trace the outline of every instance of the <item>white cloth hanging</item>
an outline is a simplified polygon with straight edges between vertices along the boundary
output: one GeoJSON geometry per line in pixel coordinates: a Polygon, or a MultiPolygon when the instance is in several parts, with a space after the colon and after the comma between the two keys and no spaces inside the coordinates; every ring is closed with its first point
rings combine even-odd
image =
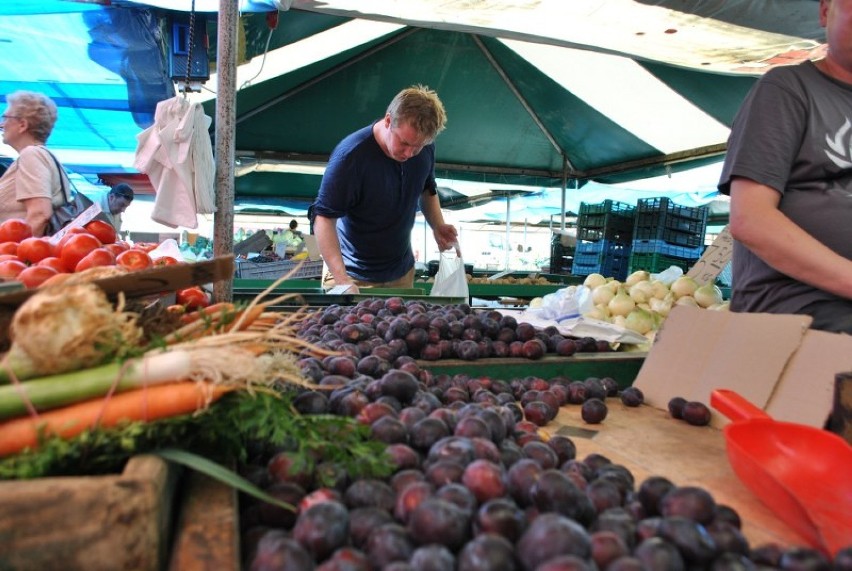
{"type": "Polygon", "coordinates": [[[204,111],[201,103],[191,103],[181,95],[157,103],[154,124],[137,135],[137,146],[134,166],[141,172],[147,174],[156,191],[155,203],[151,218],[156,222],[175,228],[179,226],[193,229],[198,226],[197,214],[210,214],[215,212],[215,164],[208,130],[212,120],[204,111]]]}

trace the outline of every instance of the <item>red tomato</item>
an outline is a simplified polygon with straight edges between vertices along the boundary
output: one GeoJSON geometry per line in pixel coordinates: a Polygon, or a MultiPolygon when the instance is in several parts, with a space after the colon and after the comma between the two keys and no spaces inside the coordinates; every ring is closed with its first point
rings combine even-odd
{"type": "Polygon", "coordinates": [[[116,256],[125,251],[127,249],[116,243],[110,243],[108,244],[104,244],[103,248],[105,248],[111,252],[116,256]]]}
{"type": "Polygon", "coordinates": [[[157,248],[159,245],[158,243],[144,242],[138,242],[133,245],[132,249],[136,249],[147,253],[157,248]]]}
{"type": "Polygon", "coordinates": [[[28,288],[34,288],[39,286],[45,281],[51,277],[57,275],[59,272],[48,266],[44,266],[34,265],[36,266],[31,266],[21,271],[17,278],[21,282],[28,288]]]}
{"type": "Polygon", "coordinates": [[[13,255],[17,255],[18,248],[19,244],[16,242],[4,242],[0,244],[0,255],[5,254],[13,255]]]}
{"type": "Polygon", "coordinates": [[[110,266],[115,265],[116,258],[114,254],[105,248],[101,247],[94,249],[83,257],[76,265],[74,271],[76,272],[80,272],[93,267],[104,266],[110,266]]]}
{"type": "Polygon", "coordinates": [[[74,236],[78,234],[86,234],[90,236],[95,237],[93,235],[87,232],[84,228],[80,227],[74,227],[69,229],[59,240],[55,247],[55,252],[60,253],[64,244],[74,236]]]}
{"type": "Polygon", "coordinates": [[[13,261],[22,261],[18,257],[17,255],[9,254],[0,254],[0,261],[12,260],[13,261]]]}
{"type": "Polygon", "coordinates": [[[161,256],[153,261],[154,266],[161,266],[176,265],[180,263],[178,260],[170,256],[161,256]]]}
{"type": "Polygon", "coordinates": [[[32,236],[32,231],[27,222],[23,219],[13,218],[0,223],[0,242],[20,242],[24,239],[32,236]]]}
{"type": "Polygon", "coordinates": [[[48,238],[41,238],[31,237],[23,240],[18,247],[17,255],[21,260],[30,264],[35,264],[45,258],[53,256],[54,246],[49,242],[48,238]]]}
{"type": "Polygon", "coordinates": [[[36,264],[37,266],[42,267],[47,267],[51,268],[55,270],[59,273],[68,273],[65,267],[60,258],[51,256],[43,259],[36,264]]]}
{"type": "Polygon", "coordinates": [[[147,253],[140,250],[130,249],[121,253],[116,256],[116,264],[132,271],[144,269],[152,266],[152,261],[150,257],[147,253]]]}
{"type": "Polygon", "coordinates": [[[99,240],[90,234],[86,233],[72,234],[66,242],[59,248],[59,257],[68,272],[74,272],[77,265],[85,256],[93,250],[101,247],[99,240]]]}
{"type": "Polygon", "coordinates": [[[0,279],[16,279],[21,272],[27,268],[26,264],[17,260],[4,260],[0,262],[0,279]]]}
{"type": "Polygon", "coordinates": [[[176,291],[176,303],[184,306],[190,310],[208,306],[211,300],[209,294],[207,293],[199,287],[196,286],[176,291]]]}
{"type": "Polygon", "coordinates": [[[116,241],[117,235],[114,227],[108,222],[101,220],[94,220],[83,226],[87,231],[92,234],[100,240],[102,244],[111,244],[116,241]]]}

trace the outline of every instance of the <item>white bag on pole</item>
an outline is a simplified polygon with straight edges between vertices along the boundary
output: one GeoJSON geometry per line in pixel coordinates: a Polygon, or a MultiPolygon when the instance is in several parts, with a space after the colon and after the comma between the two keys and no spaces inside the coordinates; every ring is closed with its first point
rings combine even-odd
{"type": "Polygon", "coordinates": [[[432,296],[469,298],[469,292],[467,279],[465,273],[465,269],[462,257],[457,254],[455,249],[451,249],[445,252],[441,252],[439,266],[430,295],[432,296]]]}

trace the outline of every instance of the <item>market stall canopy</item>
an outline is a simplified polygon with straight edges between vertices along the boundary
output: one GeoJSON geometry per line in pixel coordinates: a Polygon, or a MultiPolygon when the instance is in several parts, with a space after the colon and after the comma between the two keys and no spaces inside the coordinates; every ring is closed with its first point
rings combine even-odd
{"type": "MultiPolygon", "coordinates": [[[[259,0],[241,1],[241,27],[246,40],[245,63],[238,69],[236,116],[237,179],[236,197],[288,197],[310,201],[327,158],[339,138],[379,117],[393,94],[406,85],[423,82],[438,91],[449,112],[448,128],[437,141],[438,175],[444,178],[556,187],[568,181],[613,181],[645,177],[722,158],[731,119],[757,75],[773,65],[816,56],[823,38],[815,0],[660,1],[602,0],[494,0],[486,3],[463,0],[259,0]]],[[[74,2],[69,0],[3,0],[0,9],[0,97],[18,88],[38,89],[61,101],[60,118],[50,144],[66,163],[85,173],[133,172],[126,154],[135,148],[135,135],[148,125],[156,102],[172,95],[158,19],[165,13],[191,10],[192,0],[74,2]]],[[[195,97],[207,98],[207,113],[214,116],[215,75],[195,97]]],[[[195,0],[197,12],[216,12],[218,1],[195,0]]],[[[214,16],[207,25],[211,42],[216,40],[214,16]]]]}

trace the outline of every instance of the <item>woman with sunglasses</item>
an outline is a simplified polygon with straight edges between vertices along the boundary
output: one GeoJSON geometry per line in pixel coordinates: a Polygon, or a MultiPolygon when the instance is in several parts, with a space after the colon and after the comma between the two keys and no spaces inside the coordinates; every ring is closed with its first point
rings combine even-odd
{"type": "Polygon", "coordinates": [[[57,120],[57,105],[48,97],[39,93],[24,91],[16,91],[6,96],[7,105],[0,123],[3,142],[17,151],[19,157],[9,167],[0,179],[0,222],[14,218],[25,219],[35,236],[42,236],[55,206],[63,204],[66,200],[61,188],[70,188],[70,183],[58,162],[44,146],[57,120]]]}

